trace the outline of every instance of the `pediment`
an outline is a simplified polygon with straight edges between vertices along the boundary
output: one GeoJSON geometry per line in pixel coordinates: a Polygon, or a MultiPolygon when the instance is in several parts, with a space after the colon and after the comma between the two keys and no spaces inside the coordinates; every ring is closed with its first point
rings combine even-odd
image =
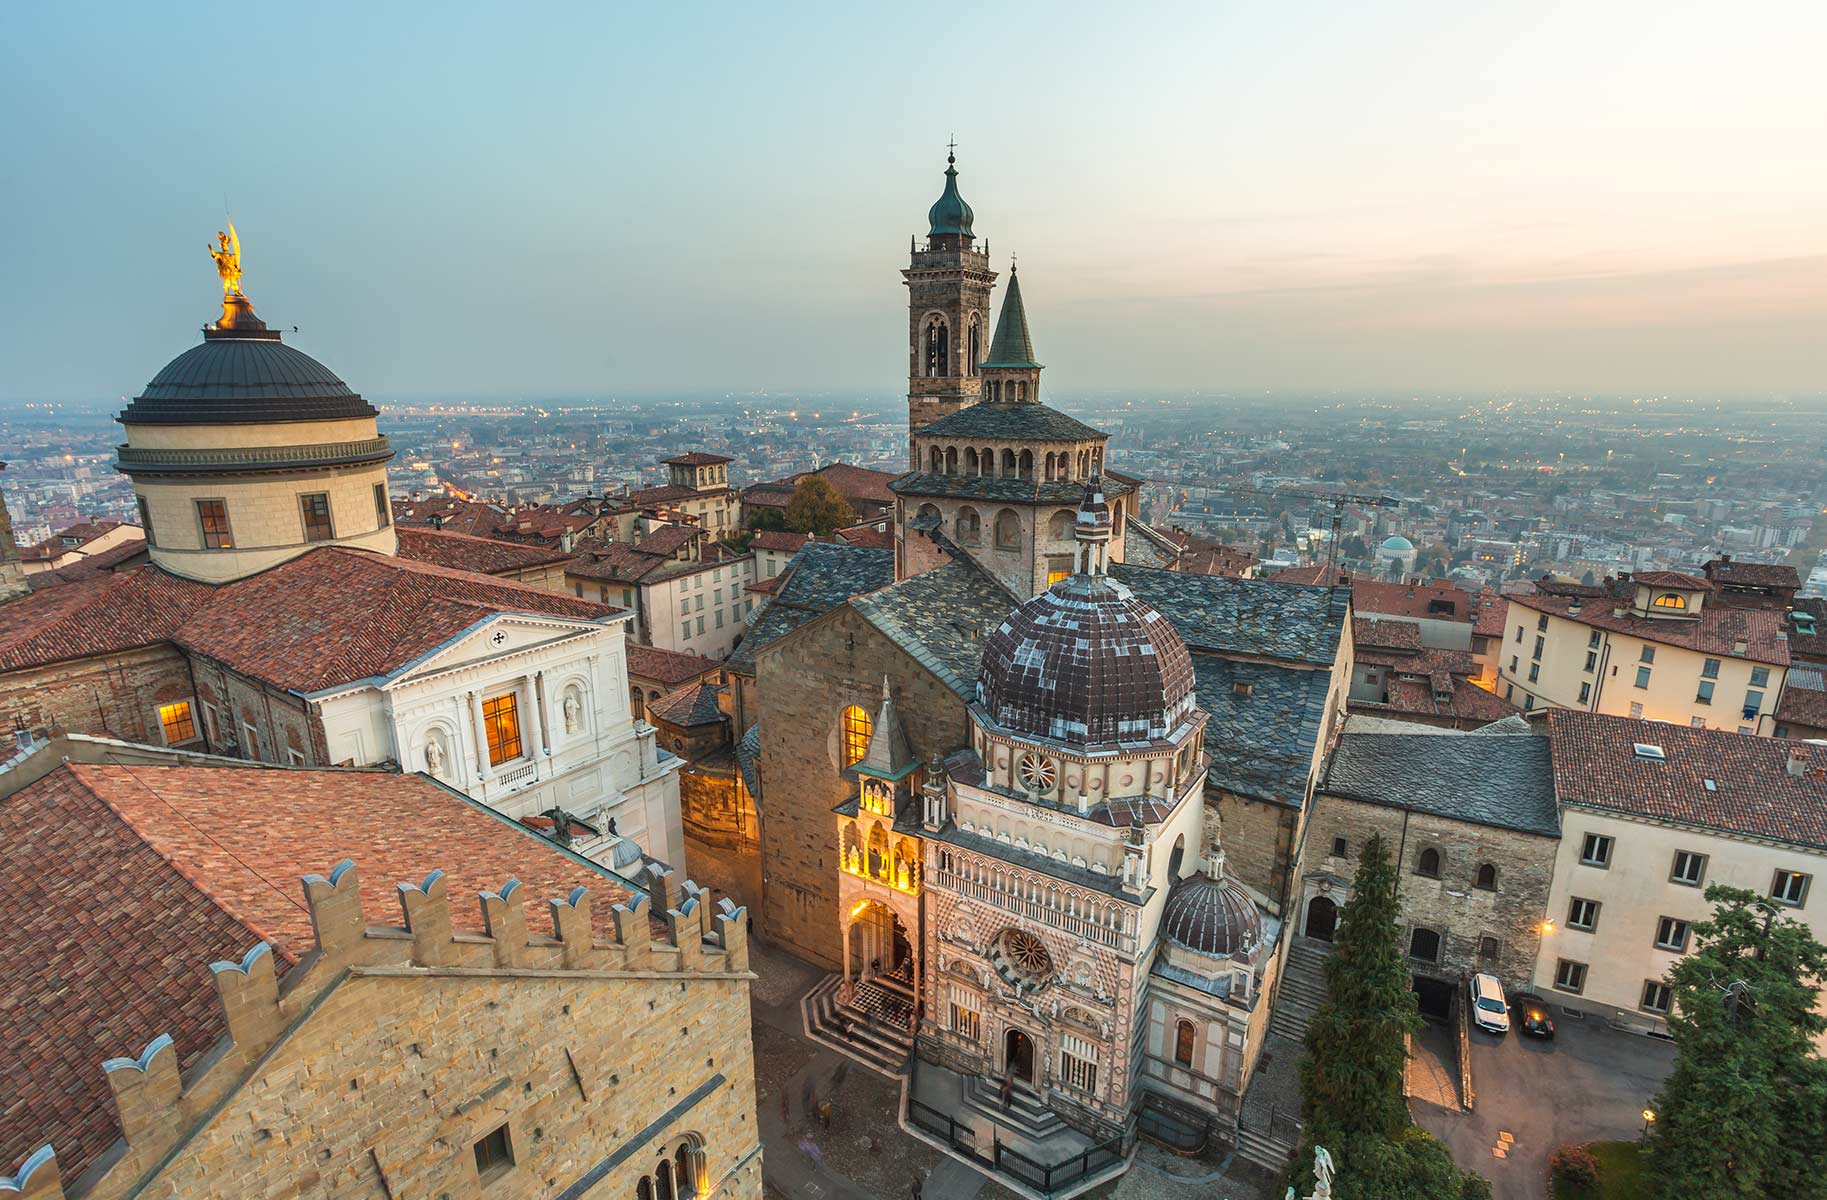
{"type": "Polygon", "coordinates": [[[403,666],[386,681],[384,687],[395,688],[446,672],[586,638],[602,631],[603,626],[584,620],[516,614],[499,614],[485,619],[438,647],[403,666]]]}

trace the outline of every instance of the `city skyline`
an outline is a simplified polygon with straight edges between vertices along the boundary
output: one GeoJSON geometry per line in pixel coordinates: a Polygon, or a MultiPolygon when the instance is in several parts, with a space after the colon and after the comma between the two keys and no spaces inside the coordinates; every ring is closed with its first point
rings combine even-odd
{"type": "Polygon", "coordinates": [[[977,14],[966,52],[934,53],[932,32],[860,24],[837,11],[596,16],[533,28],[481,9],[454,10],[436,27],[364,12],[359,41],[278,13],[223,8],[176,15],[115,11],[102,23],[47,9],[20,15],[1,79],[19,184],[4,202],[15,236],[0,353],[11,369],[0,402],[103,401],[138,390],[178,340],[215,314],[204,246],[228,201],[247,245],[247,290],[265,318],[376,399],[781,390],[897,392],[902,368],[899,266],[940,185],[946,141],[957,137],[961,186],[1003,276],[1018,253],[1048,391],[1818,393],[1827,171],[1794,153],[1807,133],[1811,9],[1791,8],[1785,38],[1709,15],[1628,5],[1461,13],[1410,5],[1383,14],[1146,12],[1117,27],[1007,8],[977,14]]]}

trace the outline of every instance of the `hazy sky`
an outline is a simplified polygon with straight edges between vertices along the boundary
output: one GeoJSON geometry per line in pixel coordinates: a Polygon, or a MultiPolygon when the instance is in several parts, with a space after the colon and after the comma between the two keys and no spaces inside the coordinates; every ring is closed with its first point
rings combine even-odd
{"type": "Polygon", "coordinates": [[[373,398],[778,389],[904,390],[905,253],[941,186],[945,140],[956,131],[962,185],[1000,270],[1015,251],[1049,389],[1528,391],[1827,392],[1827,4],[1796,3],[1230,4],[1178,5],[651,5],[7,4],[0,21],[0,398],[82,400],[131,395],[214,316],[219,290],[205,248],[229,203],[244,242],[245,288],[266,320],[373,398]]]}

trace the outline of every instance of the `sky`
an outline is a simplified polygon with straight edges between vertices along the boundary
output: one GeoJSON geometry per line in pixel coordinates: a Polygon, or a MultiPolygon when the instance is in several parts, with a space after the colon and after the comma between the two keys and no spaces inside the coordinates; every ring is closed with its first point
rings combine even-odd
{"type": "Polygon", "coordinates": [[[906,250],[941,187],[946,143],[956,136],[961,187],[999,271],[1017,254],[1045,388],[1057,393],[1827,395],[1827,6],[1811,0],[1723,3],[1201,3],[918,5],[14,4],[0,21],[0,401],[108,401],[133,394],[215,316],[220,289],[205,249],[230,209],[243,241],[244,289],[268,322],[372,399],[839,391],[886,397],[905,391],[906,250]]]}

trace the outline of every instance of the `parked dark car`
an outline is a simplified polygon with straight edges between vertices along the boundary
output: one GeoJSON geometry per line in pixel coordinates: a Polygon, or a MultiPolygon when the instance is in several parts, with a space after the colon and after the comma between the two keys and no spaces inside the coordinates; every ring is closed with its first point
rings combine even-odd
{"type": "Polygon", "coordinates": [[[1554,1038],[1554,1025],[1549,1013],[1547,1003],[1539,996],[1529,993],[1519,993],[1512,998],[1513,1022],[1525,1035],[1547,1039],[1554,1038]]]}

